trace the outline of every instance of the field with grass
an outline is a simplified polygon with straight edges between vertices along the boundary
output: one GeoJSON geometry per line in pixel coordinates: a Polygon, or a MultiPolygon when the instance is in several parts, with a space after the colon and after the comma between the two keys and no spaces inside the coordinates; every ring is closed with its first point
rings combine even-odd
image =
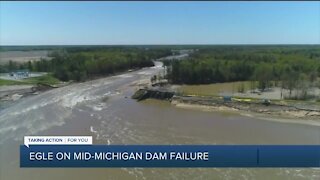
{"type": "MultiPolygon", "coordinates": [[[[260,101],[264,99],[268,99],[273,102],[277,102],[281,104],[291,105],[295,105],[300,104],[301,107],[308,107],[314,108],[314,106],[318,108],[320,104],[319,94],[320,94],[319,90],[312,90],[313,93],[317,94],[318,98],[309,100],[302,100],[284,99],[280,97],[281,91],[281,87],[274,87],[269,91],[258,93],[251,93],[252,85],[250,81],[243,81],[241,82],[235,82],[217,83],[213,84],[195,85],[181,85],[177,87],[177,92],[181,94],[181,95],[198,96],[217,97],[218,95],[221,99],[221,96],[228,95],[232,96],[233,100],[240,101],[257,101],[262,102],[260,101]],[[244,93],[238,92],[243,86],[244,93]]],[[[282,90],[284,94],[289,94],[288,90],[282,90]]]]}
{"type": "Polygon", "coordinates": [[[42,76],[38,77],[34,77],[21,80],[8,80],[0,79],[0,86],[9,85],[31,85],[41,83],[45,84],[54,85],[60,83],[60,81],[51,74],[49,74],[42,76]]]}
{"type": "Polygon", "coordinates": [[[0,79],[0,86],[9,85],[24,85],[29,83],[22,81],[8,80],[0,79]]]}
{"type": "Polygon", "coordinates": [[[62,81],[60,81],[51,74],[47,74],[47,75],[36,77],[29,78],[24,80],[26,83],[33,84],[42,83],[46,84],[53,85],[60,83],[62,81]]]}
{"type": "Polygon", "coordinates": [[[246,91],[250,89],[250,81],[243,81],[239,82],[235,82],[219,83],[212,84],[194,85],[182,85],[178,88],[178,92],[182,93],[184,95],[188,95],[207,96],[217,96],[222,94],[220,93],[225,93],[232,94],[237,92],[240,90],[246,91]]]}

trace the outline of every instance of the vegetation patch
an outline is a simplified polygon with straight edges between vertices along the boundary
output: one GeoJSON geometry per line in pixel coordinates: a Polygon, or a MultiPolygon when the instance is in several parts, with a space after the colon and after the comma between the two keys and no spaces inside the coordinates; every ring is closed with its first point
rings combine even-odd
{"type": "Polygon", "coordinates": [[[28,83],[23,81],[19,81],[11,80],[0,79],[0,86],[9,85],[25,85],[30,83],[28,83]]]}
{"type": "Polygon", "coordinates": [[[89,78],[104,75],[114,74],[115,73],[132,69],[152,66],[154,65],[153,60],[171,54],[170,49],[162,49],[156,48],[150,49],[142,47],[71,47],[60,50],[53,51],[49,54],[50,59],[42,59],[39,61],[30,61],[25,63],[21,63],[10,61],[6,64],[0,66],[0,72],[9,72],[20,69],[27,69],[34,72],[51,72],[54,77],[62,81],[67,81],[71,80],[80,81],[84,81],[89,78]]]}
{"type": "Polygon", "coordinates": [[[248,90],[250,87],[250,82],[248,81],[243,81],[241,82],[235,82],[219,83],[211,84],[191,85],[181,85],[178,89],[178,91],[184,95],[191,95],[210,96],[215,96],[220,95],[220,93],[226,92],[233,93],[238,92],[243,89],[239,87],[243,87],[244,90],[248,90]]]}
{"type": "MultiPolygon", "coordinates": [[[[262,92],[274,87],[280,87],[282,93],[282,89],[287,90],[288,94],[281,94],[282,98],[302,100],[307,99],[314,98],[309,92],[314,89],[319,89],[320,85],[320,46],[227,46],[223,47],[208,47],[199,49],[187,59],[178,61],[170,60],[164,61],[167,71],[165,77],[170,82],[174,84],[185,84],[194,85],[231,82],[240,81],[251,81],[250,85],[250,89],[258,89],[262,92]]],[[[202,94],[201,90],[211,94],[217,94],[215,88],[211,88],[212,93],[200,87],[198,93],[202,94]]],[[[240,85],[238,89],[239,92],[245,92],[245,86],[240,85]]],[[[190,90],[186,87],[186,91],[190,90]]]]}
{"type": "Polygon", "coordinates": [[[39,83],[51,85],[59,84],[62,81],[60,81],[51,74],[47,74],[43,76],[29,78],[21,80],[8,80],[0,79],[0,86],[7,85],[34,85],[39,83]]]}
{"type": "Polygon", "coordinates": [[[37,84],[39,83],[51,85],[59,84],[62,81],[60,81],[51,74],[47,74],[47,75],[36,77],[34,77],[23,80],[23,82],[30,84],[37,84]]]}

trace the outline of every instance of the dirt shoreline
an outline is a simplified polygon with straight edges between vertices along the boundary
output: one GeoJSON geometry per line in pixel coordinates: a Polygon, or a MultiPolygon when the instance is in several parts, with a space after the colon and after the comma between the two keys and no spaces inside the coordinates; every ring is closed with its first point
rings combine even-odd
{"type": "Polygon", "coordinates": [[[178,108],[190,109],[197,110],[213,112],[216,111],[231,113],[236,113],[245,116],[254,117],[260,119],[273,121],[285,123],[296,123],[310,125],[320,126],[320,111],[316,110],[306,109],[302,109],[296,108],[292,106],[288,106],[273,104],[267,106],[260,104],[256,104],[233,102],[224,103],[216,99],[204,98],[204,99],[196,97],[188,97],[176,96],[171,100],[171,104],[178,108]]]}

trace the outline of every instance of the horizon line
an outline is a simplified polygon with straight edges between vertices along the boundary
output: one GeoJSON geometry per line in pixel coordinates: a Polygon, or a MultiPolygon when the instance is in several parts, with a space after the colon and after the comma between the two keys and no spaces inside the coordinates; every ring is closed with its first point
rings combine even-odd
{"type": "Polygon", "coordinates": [[[296,43],[298,44],[290,43],[292,44],[278,43],[273,44],[271,43],[267,43],[263,44],[259,43],[255,44],[253,43],[243,44],[239,43],[229,44],[200,44],[194,43],[196,44],[42,44],[36,45],[36,44],[14,45],[0,45],[0,47],[9,46],[177,46],[175,45],[185,46],[200,45],[198,46],[213,45],[224,45],[228,46],[235,45],[320,45],[320,43],[316,44],[312,43],[296,43]]]}

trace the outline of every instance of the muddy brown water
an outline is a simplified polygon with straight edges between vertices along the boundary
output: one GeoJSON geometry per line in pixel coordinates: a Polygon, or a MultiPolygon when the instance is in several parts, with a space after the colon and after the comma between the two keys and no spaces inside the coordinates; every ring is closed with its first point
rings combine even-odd
{"type": "Polygon", "coordinates": [[[149,78],[151,74],[158,72],[162,68],[159,66],[155,68],[148,68],[125,74],[74,85],[52,90],[39,95],[26,98],[0,112],[0,133],[1,139],[0,146],[0,180],[27,179],[33,180],[42,179],[54,180],[59,179],[173,179],[313,179],[320,179],[320,169],[312,168],[307,169],[287,168],[268,168],[264,169],[254,168],[157,168],[28,168],[19,168],[19,146],[24,135],[93,135],[95,144],[320,144],[320,127],[302,124],[284,123],[262,120],[251,117],[242,116],[236,113],[206,112],[195,110],[177,108],[165,101],[149,100],[140,102],[130,99],[130,95],[134,92],[135,88],[131,84],[142,79],[149,78]]]}

